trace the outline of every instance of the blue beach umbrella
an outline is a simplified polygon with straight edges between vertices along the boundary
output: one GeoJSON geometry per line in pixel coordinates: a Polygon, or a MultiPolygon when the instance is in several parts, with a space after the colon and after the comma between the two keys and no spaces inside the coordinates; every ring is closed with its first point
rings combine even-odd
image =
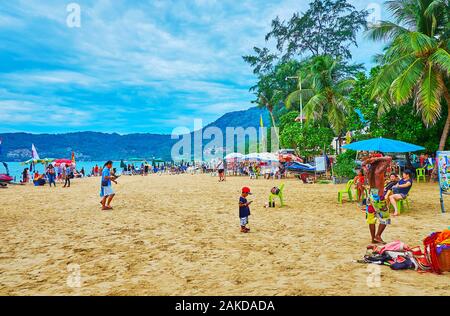
{"type": "Polygon", "coordinates": [[[375,138],[367,140],[357,142],[342,146],[343,148],[358,151],[377,151],[387,153],[402,153],[420,151],[426,148],[412,144],[404,142],[380,137],[381,138],[375,138]]]}

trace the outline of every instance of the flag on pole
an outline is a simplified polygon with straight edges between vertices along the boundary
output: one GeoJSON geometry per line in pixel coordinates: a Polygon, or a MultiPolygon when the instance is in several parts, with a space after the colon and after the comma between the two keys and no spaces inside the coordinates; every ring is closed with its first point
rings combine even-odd
{"type": "Polygon", "coordinates": [[[260,127],[264,127],[263,118],[261,113],[260,118],[260,127]]]}
{"type": "Polygon", "coordinates": [[[38,160],[40,159],[36,149],[33,143],[32,146],[32,158],[38,160]]]}
{"type": "Polygon", "coordinates": [[[75,161],[75,154],[72,150],[72,155],[71,159],[73,164],[77,163],[75,161]]]}

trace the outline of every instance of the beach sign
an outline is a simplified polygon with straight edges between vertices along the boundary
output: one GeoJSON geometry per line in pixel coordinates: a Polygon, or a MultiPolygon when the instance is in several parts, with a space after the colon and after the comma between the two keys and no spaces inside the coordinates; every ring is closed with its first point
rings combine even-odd
{"type": "Polygon", "coordinates": [[[322,157],[315,157],[315,163],[316,171],[319,172],[325,172],[327,170],[326,163],[326,157],[320,156],[322,157]]]}
{"type": "Polygon", "coordinates": [[[438,151],[437,153],[438,169],[439,181],[440,193],[440,197],[441,209],[444,214],[445,210],[443,196],[446,195],[450,195],[450,164],[449,166],[450,158],[450,151],[438,151]]]}

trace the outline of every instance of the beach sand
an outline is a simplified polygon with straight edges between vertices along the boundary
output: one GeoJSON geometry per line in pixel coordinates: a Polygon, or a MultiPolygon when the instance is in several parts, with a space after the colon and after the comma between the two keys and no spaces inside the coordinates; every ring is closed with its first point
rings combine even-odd
{"type": "MultiPolygon", "coordinates": [[[[393,271],[388,267],[370,266],[352,262],[363,257],[370,238],[364,215],[354,203],[337,204],[337,189],[344,187],[327,184],[305,185],[294,179],[281,181],[251,180],[245,177],[227,178],[227,182],[221,183],[209,175],[147,176],[121,177],[115,188],[117,195],[111,212],[100,212],[99,178],[75,180],[70,189],[27,186],[14,186],[0,190],[0,295],[7,295],[450,295],[450,273],[441,276],[413,271],[393,271]],[[251,234],[239,233],[238,200],[243,185],[249,185],[253,192],[250,222],[251,234]],[[271,187],[285,181],[286,208],[264,209],[271,187]],[[367,285],[378,267],[381,273],[380,287],[367,285]],[[77,279],[77,268],[81,277],[77,279]]],[[[422,241],[430,232],[445,229],[450,223],[450,214],[440,214],[438,188],[436,184],[414,184],[410,198],[411,210],[394,219],[384,234],[384,240],[391,241],[399,239],[411,246],[422,245],[422,241]]]]}

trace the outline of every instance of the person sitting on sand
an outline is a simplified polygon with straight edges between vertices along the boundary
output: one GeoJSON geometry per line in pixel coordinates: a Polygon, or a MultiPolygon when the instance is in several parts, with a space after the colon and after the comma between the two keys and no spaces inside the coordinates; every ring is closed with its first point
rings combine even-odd
{"type": "Polygon", "coordinates": [[[242,188],[242,193],[239,200],[239,212],[241,232],[243,233],[247,233],[251,230],[245,226],[248,224],[248,216],[250,216],[250,210],[249,206],[252,202],[253,201],[248,202],[246,198],[247,198],[248,195],[251,195],[250,188],[246,187],[242,188]]]}
{"type": "Polygon", "coordinates": [[[411,178],[411,171],[406,169],[403,173],[402,178],[397,184],[393,186],[392,190],[394,194],[389,197],[390,203],[393,205],[394,209],[394,216],[398,216],[398,210],[396,201],[397,202],[398,201],[406,198],[412,186],[413,182],[411,178]]]}
{"type": "Polygon", "coordinates": [[[361,202],[363,193],[364,191],[365,178],[362,170],[359,170],[357,174],[354,179],[354,183],[357,191],[357,202],[361,202]]]}
{"type": "Polygon", "coordinates": [[[102,171],[101,182],[101,188],[100,195],[102,198],[101,202],[100,202],[102,206],[102,210],[111,210],[113,209],[110,204],[113,199],[115,195],[115,194],[112,188],[111,182],[113,182],[117,184],[115,176],[111,174],[111,171],[113,163],[112,161],[107,161],[109,162],[106,162],[104,167],[102,171]]]}
{"type": "Polygon", "coordinates": [[[45,185],[46,182],[44,178],[44,174],[41,175],[37,170],[34,175],[34,178],[33,183],[37,186],[41,186],[45,185]]]}

